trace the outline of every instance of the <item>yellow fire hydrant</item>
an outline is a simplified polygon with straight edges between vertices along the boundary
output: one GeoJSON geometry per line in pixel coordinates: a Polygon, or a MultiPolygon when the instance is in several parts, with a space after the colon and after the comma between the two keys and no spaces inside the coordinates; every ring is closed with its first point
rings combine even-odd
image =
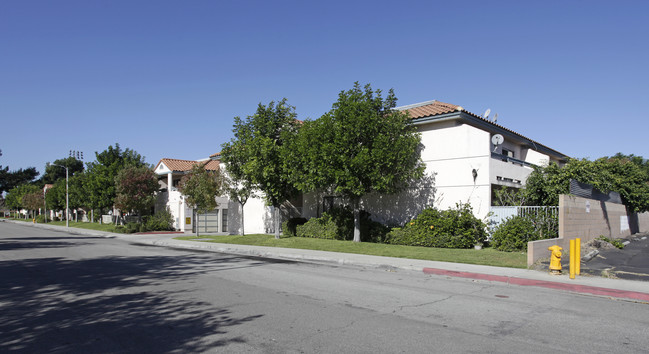
{"type": "Polygon", "coordinates": [[[553,245],[553,246],[547,248],[551,251],[550,264],[549,268],[551,272],[557,274],[561,273],[562,269],[561,262],[562,251],[561,253],[562,247],[557,245],[553,245]]]}

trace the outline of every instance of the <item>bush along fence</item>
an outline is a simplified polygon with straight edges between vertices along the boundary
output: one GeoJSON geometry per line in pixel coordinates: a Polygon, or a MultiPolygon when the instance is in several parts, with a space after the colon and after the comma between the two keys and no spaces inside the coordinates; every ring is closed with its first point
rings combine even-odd
{"type": "Polygon", "coordinates": [[[490,219],[490,241],[493,247],[499,250],[506,251],[527,251],[527,242],[544,239],[558,238],[558,207],[551,206],[547,207],[532,207],[492,207],[490,219]]]}

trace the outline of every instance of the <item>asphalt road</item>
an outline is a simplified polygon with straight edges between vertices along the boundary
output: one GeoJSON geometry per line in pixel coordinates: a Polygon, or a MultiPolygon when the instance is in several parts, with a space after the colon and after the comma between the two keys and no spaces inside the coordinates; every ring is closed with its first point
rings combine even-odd
{"type": "Polygon", "coordinates": [[[603,276],[615,278],[637,280],[648,282],[648,290],[649,288],[649,234],[632,235],[626,238],[627,245],[622,249],[613,248],[611,249],[601,249],[597,255],[589,261],[584,263],[582,267],[584,273],[599,276],[603,276]]]}
{"type": "Polygon", "coordinates": [[[133,245],[123,240],[71,235],[0,222],[0,352],[81,352],[85,353],[176,352],[316,353],[521,352],[646,353],[649,346],[649,304],[576,294],[548,289],[430,275],[414,272],[329,266],[200,252],[193,252],[133,245]]]}

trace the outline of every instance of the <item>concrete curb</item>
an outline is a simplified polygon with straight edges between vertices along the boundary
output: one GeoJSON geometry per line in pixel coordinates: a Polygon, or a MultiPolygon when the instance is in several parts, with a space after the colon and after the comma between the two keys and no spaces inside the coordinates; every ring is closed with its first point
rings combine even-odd
{"type": "Polygon", "coordinates": [[[179,234],[117,234],[101,231],[61,227],[15,221],[18,224],[69,233],[121,239],[133,244],[199,251],[223,253],[247,257],[257,257],[270,259],[352,266],[391,270],[403,270],[421,272],[425,274],[475,279],[479,280],[503,282],[508,284],[524,286],[534,286],[594,295],[645,302],[649,302],[648,283],[640,281],[583,276],[571,280],[566,276],[552,276],[547,273],[533,270],[433,261],[320,251],[285,248],[225,244],[175,239],[179,234]]]}

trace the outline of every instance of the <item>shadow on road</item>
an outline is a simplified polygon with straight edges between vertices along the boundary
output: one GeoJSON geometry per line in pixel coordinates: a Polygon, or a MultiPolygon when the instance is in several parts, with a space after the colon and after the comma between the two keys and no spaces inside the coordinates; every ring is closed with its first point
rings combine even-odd
{"type": "MultiPolygon", "coordinates": [[[[96,259],[74,260],[62,258],[38,258],[0,262],[0,311],[2,318],[0,325],[0,352],[16,351],[31,352],[129,352],[134,351],[157,352],[200,352],[233,342],[245,342],[239,337],[224,339],[227,328],[260,318],[263,314],[235,318],[227,308],[218,308],[211,304],[191,299],[185,287],[196,277],[212,271],[247,266],[258,266],[264,263],[237,257],[216,257],[209,255],[184,255],[178,256],[109,257],[96,259]],[[151,290],[155,285],[165,284],[164,290],[151,290]]],[[[57,247],[55,242],[41,242],[41,247],[57,247]]]]}

